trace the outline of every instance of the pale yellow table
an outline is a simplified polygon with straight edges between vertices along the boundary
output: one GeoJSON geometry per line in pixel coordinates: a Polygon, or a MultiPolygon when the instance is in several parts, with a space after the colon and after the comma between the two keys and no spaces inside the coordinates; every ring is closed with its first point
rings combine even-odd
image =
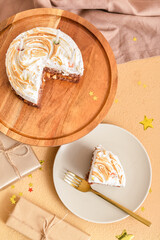
{"type": "MultiPolygon", "coordinates": [[[[118,70],[119,80],[118,89],[115,100],[109,112],[103,122],[117,125],[126,129],[135,135],[142,143],[145,147],[150,157],[152,166],[152,171],[153,175],[151,189],[146,200],[143,204],[136,212],[152,222],[152,226],[149,228],[134,219],[130,217],[117,223],[109,224],[96,224],[87,222],[74,215],[70,212],[66,218],[67,221],[82,230],[90,234],[92,240],[114,240],[116,235],[119,235],[125,228],[129,234],[133,234],[135,236],[134,240],[160,240],[160,57],[146,59],[134,61],[124,64],[118,65],[118,70]],[[153,128],[149,128],[144,132],[143,127],[139,122],[143,120],[145,114],[149,118],[153,118],[153,128]]],[[[26,198],[30,200],[34,203],[40,206],[62,218],[68,211],[57,196],[53,183],[52,176],[52,169],[54,158],[58,148],[37,147],[33,147],[40,160],[44,160],[42,166],[42,170],[35,171],[31,176],[27,176],[23,179],[11,186],[0,192],[0,240],[25,240],[25,237],[6,226],[5,222],[9,213],[14,206],[10,201],[10,197],[14,194],[18,196],[22,194],[26,198]],[[29,192],[28,190],[31,185],[33,191],[29,192]]],[[[71,235],[71,240],[74,239],[71,235]]]]}

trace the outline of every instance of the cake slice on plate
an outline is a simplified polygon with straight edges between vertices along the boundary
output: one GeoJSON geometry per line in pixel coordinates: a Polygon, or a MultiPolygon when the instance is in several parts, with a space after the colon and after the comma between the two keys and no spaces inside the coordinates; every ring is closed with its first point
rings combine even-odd
{"type": "Polygon", "coordinates": [[[117,156],[116,156],[111,152],[106,150],[100,145],[98,145],[95,149],[93,153],[90,171],[89,173],[88,182],[91,183],[95,183],[104,184],[110,186],[125,186],[126,180],[123,168],[117,156]]]}

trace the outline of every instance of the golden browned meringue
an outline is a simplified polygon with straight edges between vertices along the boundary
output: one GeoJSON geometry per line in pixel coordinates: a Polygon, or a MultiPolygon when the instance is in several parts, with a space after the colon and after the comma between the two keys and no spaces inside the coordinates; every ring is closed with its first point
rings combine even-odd
{"type": "Polygon", "coordinates": [[[19,95],[24,99],[34,104],[38,103],[39,96],[39,92],[42,82],[42,77],[43,69],[46,67],[50,68],[62,73],[64,75],[74,74],[82,76],[84,68],[83,67],[83,62],[81,53],[78,47],[71,37],[59,30],[51,28],[43,27],[38,27],[22,33],[15,38],[11,43],[8,49],[6,56],[6,71],[11,85],[15,92],[19,95]],[[55,44],[57,33],[58,35],[58,44],[55,44]]]}
{"type": "Polygon", "coordinates": [[[88,179],[89,184],[90,183],[98,183],[105,184],[111,186],[125,186],[126,180],[123,168],[117,156],[115,156],[112,152],[108,151],[107,151],[100,145],[98,145],[95,149],[93,153],[93,155],[91,167],[88,179]]]}

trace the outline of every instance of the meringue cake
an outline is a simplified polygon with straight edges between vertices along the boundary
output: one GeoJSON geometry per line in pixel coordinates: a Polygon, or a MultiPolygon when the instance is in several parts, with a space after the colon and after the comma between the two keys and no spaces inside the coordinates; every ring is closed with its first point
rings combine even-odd
{"type": "Polygon", "coordinates": [[[80,50],[77,45],[72,38],[65,33],[60,30],[55,29],[46,27],[37,27],[22,33],[17,36],[11,43],[7,51],[5,65],[6,63],[6,70],[9,81],[12,87],[16,93],[18,95],[28,103],[34,106],[38,106],[43,92],[44,86],[48,80],[59,80],[72,82],[77,83],[82,75],[84,70],[83,63],[82,55],[80,50]]]}
{"type": "Polygon", "coordinates": [[[115,186],[119,187],[121,186],[125,187],[126,181],[126,180],[123,168],[117,156],[115,155],[110,151],[108,151],[105,149],[100,145],[99,145],[94,149],[93,153],[90,170],[88,178],[88,182],[91,184],[95,183],[108,185],[109,186],[115,186]]]}

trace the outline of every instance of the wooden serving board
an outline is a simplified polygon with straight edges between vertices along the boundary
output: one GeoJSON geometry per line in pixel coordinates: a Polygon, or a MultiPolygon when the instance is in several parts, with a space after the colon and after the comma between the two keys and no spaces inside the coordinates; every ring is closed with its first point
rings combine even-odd
{"type": "Polygon", "coordinates": [[[103,120],[112,104],[116,92],[117,84],[117,71],[115,59],[111,49],[107,41],[99,31],[94,26],[84,19],[72,13],[57,9],[50,9],[42,8],[40,9],[34,9],[22,12],[15,15],[4,21],[0,25],[0,64],[1,68],[0,81],[0,131],[4,133],[8,136],[17,140],[31,145],[44,146],[55,146],[65,144],[81,138],[93,129],[103,120]],[[84,64],[84,74],[79,83],[77,84],[55,80],[47,82],[43,92],[41,107],[37,108],[30,106],[17,97],[11,87],[6,74],[5,63],[5,54],[12,40],[19,34],[32,28],[40,26],[58,28],[72,37],[80,49],[82,53],[84,64]]]}

